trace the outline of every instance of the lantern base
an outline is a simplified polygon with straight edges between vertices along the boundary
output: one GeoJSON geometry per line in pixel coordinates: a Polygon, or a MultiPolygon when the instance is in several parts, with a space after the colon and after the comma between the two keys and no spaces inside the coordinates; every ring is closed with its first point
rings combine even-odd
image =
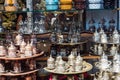
{"type": "Polygon", "coordinates": [[[13,6],[5,6],[5,11],[17,11],[17,7],[13,6]]]}

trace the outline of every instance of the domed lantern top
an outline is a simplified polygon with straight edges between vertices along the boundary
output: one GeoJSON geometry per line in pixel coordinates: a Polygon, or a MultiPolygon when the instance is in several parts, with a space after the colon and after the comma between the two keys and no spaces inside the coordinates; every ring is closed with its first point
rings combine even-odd
{"type": "Polygon", "coordinates": [[[7,11],[17,11],[18,5],[17,0],[5,0],[4,4],[6,12],[7,11]]]}

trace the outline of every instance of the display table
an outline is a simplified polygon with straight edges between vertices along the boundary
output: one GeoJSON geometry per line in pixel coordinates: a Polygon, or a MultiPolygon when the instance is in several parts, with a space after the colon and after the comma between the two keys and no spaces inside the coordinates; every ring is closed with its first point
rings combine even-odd
{"type": "Polygon", "coordinates": [[[83,73],[86,72],[90,71],[91,70],[93,66],[89,63],[84,61],[83,64],[84,64],[82,70],[78,72],[63,72],[63,73],[56,71],[56,69],[51,70],[46,67],[43,69],[50,73],[51,73],[55,74],[53,75],[55,79],[53,80],[58,80],[57,77],[59,75],[63,75],[67,76],[67,80],[74,80],[74,75],[78,75],[83,73]]]}

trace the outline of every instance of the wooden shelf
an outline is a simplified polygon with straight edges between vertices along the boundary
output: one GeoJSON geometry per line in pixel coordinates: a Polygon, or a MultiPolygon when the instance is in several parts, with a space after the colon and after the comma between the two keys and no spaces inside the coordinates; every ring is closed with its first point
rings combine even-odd
{"type": "Polygon", "coordinates": [[[86,56],[83,56],[83,59],[99,59],[101,57],[99,56],[90,55],[86,56]]]}
{"type": "Polygon", "coordinates": [[[41,58],[36,58],[37,61],[45,61],[50,57],[39,57],[41,58]]]}
{"type": "Polygon", "coordinates": [[[33,55],[34,56],[29,57],[17,58],[19,57],[15,58],[4,57],[0,57],[0,59],[5,60],[23,60],[35,58],[40,56],[45,53],[43,52],[41,52],[41,53],[33,55]]]}
{"type": "Polygon", "coordinates": [[[19,73],[12,73],[12,72],[0,73],[1,76],[21,76],[34,73],[38,71],[40,69],[35,70],[26,72],[21,73],[23,72],[19,73]]]}
{"type": "MultiPolygon", "coordinates": [[[[90,55],[86,56],[83,56],[83,59],[99,59],[101,57],[99,56],[90,55]]],[[[41,57],[39,58],[35,59],[38,61],[45,61],[50,57],[41,57]]],[[[68,59],[65,57],[63,57],[63,59],[68,59]]]]}
{"type": "Polygon", "coordinates": [[[64,45],[62,46],[68,45],[72,46],[75,45],[83,44],[87,42],[87,40],[85,40],[80,42],[74,43],[53,43],[51,44],[60,45],[64,45]]]}

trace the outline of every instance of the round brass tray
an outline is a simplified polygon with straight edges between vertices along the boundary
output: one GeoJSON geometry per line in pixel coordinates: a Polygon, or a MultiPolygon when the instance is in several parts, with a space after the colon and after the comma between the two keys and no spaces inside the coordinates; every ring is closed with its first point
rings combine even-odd
{"type": "Polygon", "coordinates": [[[7,60],[22,60],[34,58],[41,56],[41,55],[45,53],[43,52],[41,52],[41,53],[33,55],[30,57],[26,57],[20,58],[22,57],[11,58],[4,56],[6,57],[0,57],[0,59],[7,60]]]}
{"type": "Polygon", "coordinates": [[[0,73],[1,76],[19,76],[31,74],[36,72],[40,69],[36,69],[36,70],[24,72],[18,73],[14,73],[10,72],[0,73]]]}
{"type": "Polygon", "coordinates": [[[55,71],[55,69],[51,70],[46,67],[43,69],[46,70],[48,72],[56,74],[61,74],[65,75],[78,74],[86,72],[91,70],[93,67],[90,63],[84,61],[83,64],[84,67],[81,71],[77,72],[63,72],[63,73],[55,71]]]}
{"type": "MultiPolygon", "coordinates": [[[[50,31],[45,31],[47,32],[39,33],[35,33],[35,35],[39,35],[48,34],[52,32],[50,31]]],[[[31,35],[33,33],[23,33],[23,35],[31,35]]],[[[16,31],[12,32],[15,34],[18,34],[18,32],[16,31]]]]}

